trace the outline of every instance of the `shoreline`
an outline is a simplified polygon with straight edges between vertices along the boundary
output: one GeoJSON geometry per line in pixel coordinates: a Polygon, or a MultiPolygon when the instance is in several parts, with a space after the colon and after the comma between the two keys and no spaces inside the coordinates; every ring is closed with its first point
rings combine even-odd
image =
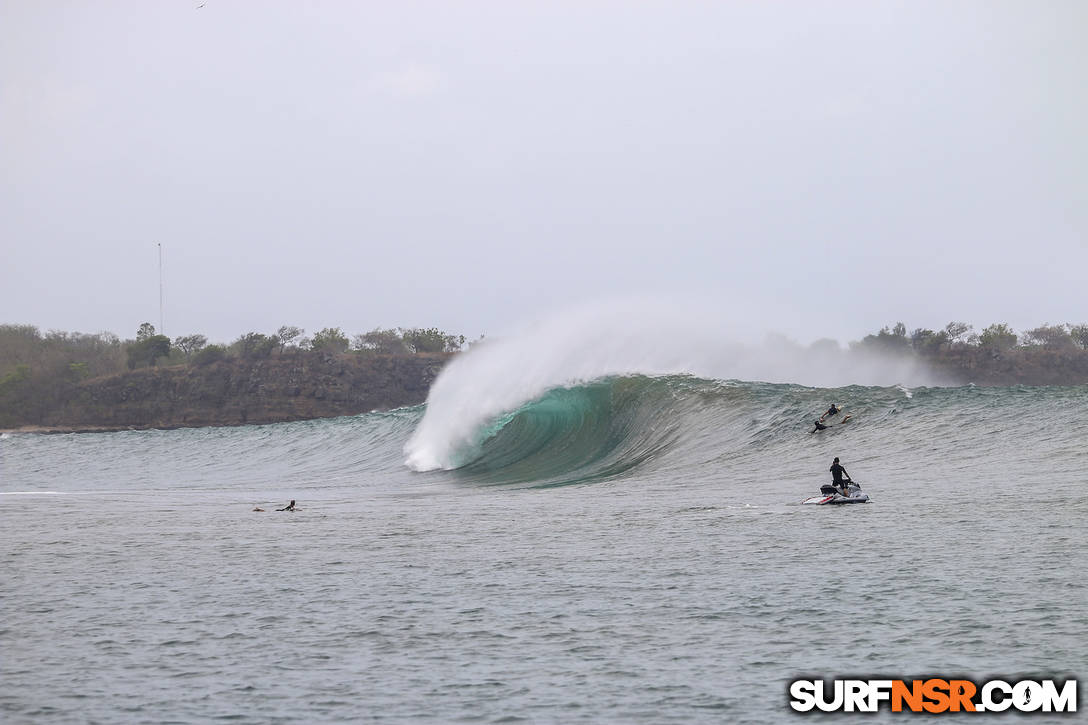
{"type": "Polygon", "coordinates": [[[230,423],[226,422],[198,425],[181,423],[177,424],[136,426],[96,426],[92,425],[70,426],[53,426],[31,425],[15,427],[0,428],[0,435],[18,435],[27,434],[50,435],[94,433],[108,433],[134,431],[148,431],[157,430],[162,431],[186,429],[221,428],[230,428],[250,425],[259,426],[314,420],[321,420],[342,417],[351,417],[351,415],[336,415],[332,416],[304,417],[290,419],[259,422],[255,421],[230,423]]]}
{"type": "MultiPolygon", "coordinates": [[[[317,420],[326,420],[345,417],[353,417],[371,412],[378,412],[396,409],[405,405],[382,406],[353,412],[334,412],[328,415],[302,415],[279,417],[272,419],[262,419],[240,420],[233,418],[203,422],[187,421],[173,423],[163,421],[145,424],[97,424],[89,423],[68,425],[58,424],[36,424],[0,427],[0,435],[53,435],[124,432],[129,431],[164,431],[185,429],[228,428],[247,426],[261,426],[317,420]]],[[[949,386],[938,386],[951,388],[971,386],[989,388],[1071,388],[1084,387],[1084,384],[1027,384],[1021,383],[1000,385],[968,382],[961,385],[949,386]]]]}
{"type": "Polygon", "coordinates": [[[450,356],[444,354],[403,356],[335,356],[311,355],[255,360],[220,361],[204,366],[152,367],[50,388],[36,389],[26,386],[8,409],[0,411],[0,432],[11,434],[53,434],[111,432],[260,425],[350,416],[423,403],[435,378],[450,356]]]}

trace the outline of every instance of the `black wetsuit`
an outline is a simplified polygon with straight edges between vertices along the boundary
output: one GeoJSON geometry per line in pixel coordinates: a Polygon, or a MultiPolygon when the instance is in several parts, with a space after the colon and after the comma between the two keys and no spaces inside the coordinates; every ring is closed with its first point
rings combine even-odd
{"type": "Polygon", "coordinates": [[[841,487],[843,483],[842,477],[844,473],[848,475],[844,467],[837,463],[833,463],[829,470],[833,477],[833,483],[841,487]]]}
{"type": "Polygon", "coordinates": [[[812,430],[813,433],[822,430],[827,429],[828,426],[824,425],[819,421],[815,421],[815,428],[813,432],[812,430]]]}

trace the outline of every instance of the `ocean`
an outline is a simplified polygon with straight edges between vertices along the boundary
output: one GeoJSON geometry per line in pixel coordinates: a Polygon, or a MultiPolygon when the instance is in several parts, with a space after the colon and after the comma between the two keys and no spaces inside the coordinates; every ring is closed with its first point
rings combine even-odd
{"type": "MultiPolygon", "coordinates": [[[[820,386],[654,369],[605,355],[595,363],[534,357],[512,366],[497,345],[495,355],[469,353],[446,368],[425,406],[341,418],[262,426],[62,435],[5,434],[0,440],[0,600],[0,719],[7,723],[277,723],[325,722],[760,723],[791,720],[788,684],[798,678],[961,676],[975,681],[1088,676],[1088,444],[1088,387],[996,388],[883,384],[820,386]],[[827,482],[835,455],[874,502],[840,507],[799,505],[827,482]],[[845,407],[828,430],[812,433],[812,421],[834,401],[845,407]],[[294,498],[298,510],[277,512],[294,498]]],[[[911,719],[885,710],[875,721],[911,719]]],[[[1033,723],[1061,717],[1035,712],[1033,723]]]]}

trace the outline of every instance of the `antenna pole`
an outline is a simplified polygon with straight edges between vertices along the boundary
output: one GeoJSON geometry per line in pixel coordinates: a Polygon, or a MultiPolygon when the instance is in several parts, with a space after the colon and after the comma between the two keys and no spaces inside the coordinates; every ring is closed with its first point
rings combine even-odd
{"type": "Polygon", "coordinates": [[[160,325],[159,334],[165,334],[164,327],[163,300],[163,282],[162,259],[162,244],[158,242],[159,264],[160,299],[160,325]]]}

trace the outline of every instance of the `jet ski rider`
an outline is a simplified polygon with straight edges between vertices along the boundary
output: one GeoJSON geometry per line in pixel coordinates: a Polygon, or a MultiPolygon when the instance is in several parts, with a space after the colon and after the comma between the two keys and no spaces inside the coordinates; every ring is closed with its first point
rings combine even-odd
{"type": "Polygon", "coordinates": [[[844,496],[848,495],[846,484],[852,482],[851,478],[844,467],[840,465],[838,457],[835,457],[832,465],[829,470],[833,477],[833,484],[841,490],[844,496]],[[843,479],[844,474],[846,477],[845,483],[843,479]]]}

